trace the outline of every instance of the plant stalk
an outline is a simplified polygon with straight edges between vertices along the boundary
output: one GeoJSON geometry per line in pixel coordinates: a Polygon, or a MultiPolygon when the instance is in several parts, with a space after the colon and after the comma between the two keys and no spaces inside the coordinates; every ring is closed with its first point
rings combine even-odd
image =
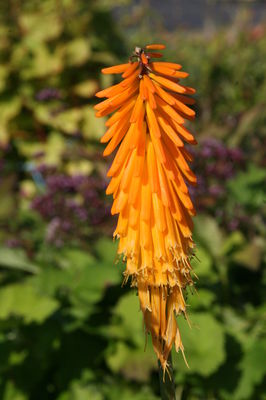
{"type": "Polygon", "coordinates": [[[173,370],[172,357],[170,352],[170,354],[168,358],[168,371],[165,372],[165,375],[163,369],[159,360],[158,359],[159,375],[160,389],[161,395],[161,399],[164,400],[176,400],[175,392],[175,388],[173,370]]]}

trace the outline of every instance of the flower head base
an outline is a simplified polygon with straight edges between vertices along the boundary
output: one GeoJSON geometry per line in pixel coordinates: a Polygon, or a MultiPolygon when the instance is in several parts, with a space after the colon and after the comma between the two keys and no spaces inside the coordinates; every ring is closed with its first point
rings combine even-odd
{"type": "Polygon", "coordinates": [[[183,348],[175,316],[187,312],[183,292],[187,285],[192,285],[190,259],[193,253],[194,244],[192,238],[192,230],[193,226],[191,217],[196,214],[185,182],[196,185],[196,178],[188,164],[193,158],[184,146],[183,141],[192,144],[196,143],[192,134],[184,127],[185,119],[193,120],[195,113],[189,106],[195,102],[189,95],[195,93],[193,89],[178,82],[189,75],[181,70],[181,65],[173,63],[152,61],[152,58],[162,58],[161,54],[153,51],[164,49],[165,45],[157,44],[141,48],[137,46],[128,63],[102,69],[103,74],[122,74],[123,81],[97,93],[96,97],[108,98],[95,106],[97,118],[112,114],[106,123],[108,129],[101,140],[102,144],[109,142],[104,151],[105,157],[118,148],[108,175],[111,179],[106,194],[112,194],[114,200],[111,212],[119,215],[114,237],[120,238],[118,252],[126,260],[125,280],[131,277],[132,285],[137,287],[141,307],[144,317],[146,332],[151,334],[154,349],[163,369],[167,370],[167,359],[174,343],[176,351],[183,348]]]}

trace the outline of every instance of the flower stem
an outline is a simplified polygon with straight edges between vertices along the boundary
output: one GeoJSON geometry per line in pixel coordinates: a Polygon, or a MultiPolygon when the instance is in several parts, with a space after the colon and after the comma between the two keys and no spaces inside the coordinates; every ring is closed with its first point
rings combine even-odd
{"type": "Polygon", "coordinates": [[[170,354],[168,358],[168,371],[164,372],[162,367],[160,361],[158,361],[159,373],[160,390],[161,394],[161,399],[164,400],[176,400],[175,391],[174,377],[173,373],[173,369],[171,353],[170,354]]]}

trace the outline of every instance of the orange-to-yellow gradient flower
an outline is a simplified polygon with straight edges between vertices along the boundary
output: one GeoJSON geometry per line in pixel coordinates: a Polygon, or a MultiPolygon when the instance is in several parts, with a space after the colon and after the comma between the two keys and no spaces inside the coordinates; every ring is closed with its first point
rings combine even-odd
{"type": "Polygon", "coordinates": [[[184,127],[185,119],[193,120],[195,113],[189,106],[195,102],[189,95],[196,93],[193,88],[180,84],[179,79],[188,77],[188,73],[181,71],[181,65],[169,62],[152,61],[152,58],[159,58],[163,55],[154,51],[164,49],[165,45],[153,44],[143,48],[136,47],[128,63],[102,69],[102,74],[122,74],[123,81],[97,93],[98,98],[108,98],[95,106],[97,118],[112,114],[106,122],[107,130],[101,140],[102,144],[109,142],[104,151],[106,157],[118,148],[108,175],[111,180],[106,192],[113,195],[112,214],[119,214],[118,221],[114,236],[120,239],[118,251],[126,262],[125,281],[130,277],[133,286],[137,287],[141,309],[143,313],[146,331],[151,334],[154,350],[165,372],[167,368],[167,359],[174,343],[177,351],[183,348],[177,323],[175,317],[181,313],[187,314],[183,293],[187,285],[192,284],[190,259],[193,253],[194,244],[192,238],[192,230],[193,226],[191,217],[196,214],[185,182],[196,185],[196,178],[188,164],[193,158],[185,148],[183,141],[192,144],[196,143],[192,134],[184,127]]]}

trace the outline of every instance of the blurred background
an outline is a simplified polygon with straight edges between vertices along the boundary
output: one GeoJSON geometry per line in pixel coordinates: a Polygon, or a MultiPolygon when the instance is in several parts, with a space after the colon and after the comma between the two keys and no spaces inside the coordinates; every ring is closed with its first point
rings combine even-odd
{"type": "Polygon", "coordinates": [[[198,178],[198,187],[190,190],[199,213],[194,222],[197,253],[193,266],[199,279],[196,283],[197,293],[187,293],[192,330],[180,316],[179,321],[190,369],[186,367],[180,354],[174,354],[178,400],[265,400],[266,310],[264,299],[266,282],[265,265],[265,203],[266,179],[265,156],[266,130],[266,1],[153,0],[149,1],[111,0],[8,0],[0,3],[0,321],[0,400],[153,400],[160,399],[156,359],[149,341],[146,349],[141,315],[135,290],[121,286],[123,265],[116,262],[116,244],[111,240],[116,218],[109,217],[111,200],[105,196],[106,172],[111,159],[103,160],[99,139],[104,131],[104,121],[94,118],[95,91],[113,84],[113,77],[99,75],[101,68],[126,61],[135,46],[157,42],[166,44],[165,60],[181,63],[190,74],[187,83],[197,89],[196,119],[191,125],[199,144],[191,150],[195,157],[193,168],[198,178]]]}

